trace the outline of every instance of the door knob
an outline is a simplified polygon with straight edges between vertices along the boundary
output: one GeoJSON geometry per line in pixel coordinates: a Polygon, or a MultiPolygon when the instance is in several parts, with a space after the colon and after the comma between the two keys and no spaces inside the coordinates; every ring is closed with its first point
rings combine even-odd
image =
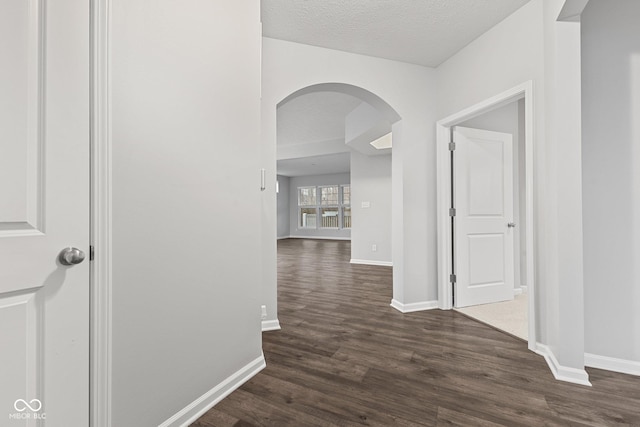
{"type": "Polygon", "coordinates": [[[511,222],[507,224],[509,228],[515,228],[516,224],[513,222],[511,222]]]}
{"type": "Polygon", "coordinates": [[[60,253],[58,258],[61,264],[66,265],[72,265],[79,264],[84,261],[85,257],[85,253],[81,250],[77,248],[71,247],[63,249],[60,253]]]}

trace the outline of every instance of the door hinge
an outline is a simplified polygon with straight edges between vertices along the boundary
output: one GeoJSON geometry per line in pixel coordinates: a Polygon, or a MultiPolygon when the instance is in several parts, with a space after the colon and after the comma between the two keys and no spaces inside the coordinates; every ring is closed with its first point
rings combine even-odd
{"type": "Polygon", "coordinates": [[[455,142],[450,142],[449,145],[449,151],[454,151],[456,147],[456,146],[455,142]]]}
{"type": "Polygon", "coordinates": [[[449,216],[451,217],[455,217],[456,215],[456,209],[454,208],[450,208],[449,211],[449,216]]]}
{"type": "Polygon", "coordinates": [[[456,282],[456,276],[455,274],[451,274],[450,277],[450,282],[455,284],[456,282]]]}
{"type": "Polygon", "coordinates": [[[95,256],[94,246],[90,246],[90,249],[89,260],[92,261],[94,260],[95,256]]]}

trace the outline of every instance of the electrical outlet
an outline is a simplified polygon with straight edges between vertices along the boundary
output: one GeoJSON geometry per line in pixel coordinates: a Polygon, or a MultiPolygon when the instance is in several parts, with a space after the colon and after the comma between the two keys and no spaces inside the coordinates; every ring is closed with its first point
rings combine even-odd
{"type": "Polygon", "coordinates": [[[372,246],[372,252],[376,252],[377,250],[377,246],[378,245],[374,244],[372,246]]]}
{"type": "Polygon", "coordinates": [[[266,319],[267,315],[267,310],[266,305],[262,305],[261,308],[261,316],[262,320],[266,319]]]}

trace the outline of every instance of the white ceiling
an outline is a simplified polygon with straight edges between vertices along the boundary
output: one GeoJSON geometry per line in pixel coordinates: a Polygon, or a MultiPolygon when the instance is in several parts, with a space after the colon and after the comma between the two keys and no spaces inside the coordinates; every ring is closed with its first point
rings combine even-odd
{"type": "Polygon", "coordinates": [[[277,162],[277,173],[288,177],[342,173],[346,173],[350,172],[350,152],[341,153],[318,156],[279,160],[277,162]]]}
{"type": "Polygon", "coordinates": [[[433,67],[439,65],[469,43],[529,1],[523,0],[262,0],[263,35],[268,37],[433,67]]]}
{"type": "MultiPolygon", "coordinates": [[[[525,0],[261,0],[263,36],[432,67],[438,65],[529,1],[525,0]]],[[[345,117],[362,102],[349,95],[333,92],[317,92],[293,98],[278,108],[277,121],[277,141],[279,149],[278,174],[295,176],[349,172],[350,155],[336,142],[345,138],[345,117]],[[325,147],[320,150],[318,142],[326,141],[325,147]],[[311,157],[299,155],[306,150],[311,157]]]]}
{"type": "Polygon", "coordinates": [[[350,171],[350,161],[349,148],[344,144],[345,130],[345,116],[363,102],[357,98],[337,92],[318,92],[302,95],[292,99],[277,108],[277,143],[278,155],[277,170],[279,175],[290,176],[300,176],[339,173],[346,173],[350,171]],[[322,151],[324,155],[315,155],[318,151],[322,151]],[[325,150],[319,150],[320,146],[325,146],[325,150]]]}
{"type": "Polygon", "coordinates": [[[277,145],[282,146],[340,139],[344,139],[345,131],[345,117],[363,101],[352,96],[335,92],[317,92],[300,96],[289,101],[279,107],[277,111],[277,145]]]}

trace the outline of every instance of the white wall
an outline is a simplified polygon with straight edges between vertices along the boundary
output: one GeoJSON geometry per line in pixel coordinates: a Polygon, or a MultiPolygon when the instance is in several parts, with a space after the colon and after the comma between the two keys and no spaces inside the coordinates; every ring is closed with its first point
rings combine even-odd
{"type": "Polygon", "coordinates": [[[525,187],[525,147],[524,130],[525,126],[524,117],[524,98],[463,122],[460,126],[487,130],[511,134],[513,139],[514,191],[514,220],[517,232],[514,241],[515,254],[514,261],[514,288],[517,289],[526,286],[526,232],[525,187]]]}
{"type": "Polygon", "coordinates": [[[260,1],[195,0],[187,7],[179,2],[164,0],[115,0],[111,2],[112,119],[113,271],[112,317],[113,363],[112,426],[157,426],[230,377],[261,359],[260,283],[260,249],[255,240],[260,234],[260,163],[260,1]]]}
{"type": "Polygon", "coordinates": [[[286,238],[290,236],[290,202],[289,198],[290,188],[290,178],[285,176],[278,175],[277,178],[279,189],[277,196],[277,235],[278,239],[282,238],[286,238]]]}
{"type": "Polygon", "coordinates": [[[293,237],[326,238],[332,238],[348,240],[351,238],[351,229],[324,229],[320,228],[312,229],[299,228],[298,219],[297,190],[300,187],[308,186],[339,185],[350,184],[350,173],[343,173],[341,174],[311,175],[309,176],[291,177],[289,183],[289,203],[290,231],[289,235],[293,237]]]}
{"type": "Polygon", "coordinates": [[[392,263],[391,214],[391,202],[392,198],[391,189],[392,155],[374,156],[368,156],[354,151],[351,155],[351,177],[352,205],[351,256],[352,260],[365,261],[373,263],[392,263]],[[367,202],[370,207],[363,207],[363,202],[367,202]],[[371,250],[375,243],[377,251],[371,250]]]}
{"type": "Polygon", "coordinates": [[[584,251],[586,352],[601,356],[640,362],[640,25],[640,3],[636,0],[591,0],[582,16],[583,139],[582,154],[583,165],[584,251]]]}
{"type": "MultiPolygon", "coordinates": [[[[375,95],[390,105],[402,119],[393,125],[394,140],[393,157],[393,194],[392,215],[393,227],[394,299],[404,304],[437,300],[436,263],[435,169],[434,163],[435,81],[434,70],[419,66],[267,38],[263,38],[262,97],[262,121],[263,165],[274,177],[276,165],[276,106],[284,98],[301,89],[321,83],[335,83],[355,86],[375,95]]],[[[266,261],[263,267],[263,303],[268,306],[269,320],[275,319],[273,307],[277,304],[277,292],[275,262],[276,218],[276,198],[267,190],[263,195],[263,252],[266,261]]]]}
{"type": "Polygon", "coordinates": [[[580,159],[579,22],[555,22],[565,2],[561,0],[533,0],[460,51],[437,69],[439,118],[443,118],[527,81],[533,81],[534,149],[534,215],[535,243],[536,327],[537,341],[547,345],[550,351],[557,359],[556,367],[568,367],[564,372],[580,381],[587,377],[583,369],[584,345],[584,315],[583,311],[580,159]]]}

